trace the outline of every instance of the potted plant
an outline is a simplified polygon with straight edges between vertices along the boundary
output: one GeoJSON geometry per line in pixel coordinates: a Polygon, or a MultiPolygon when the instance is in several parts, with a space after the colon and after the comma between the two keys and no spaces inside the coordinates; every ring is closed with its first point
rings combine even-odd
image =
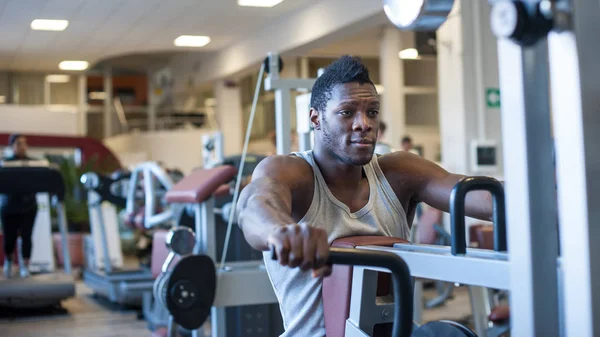
{"type": "MultiPolygon", "coordinates": [[[[81,267],[84,263],[84,237],[90,233],[90,223],[88,206],[87,201],[87,194],[80,181],[81,175],[92,170],[95,166],[97,160],[93,159],[81,166],[78,166],[73,157],[64,157],[54,161],[63,177],[65,185],[65,196],[64,201],[65,213],[69,235],[69,249],[72,267],[81,267]]],[[[58,227],[58,223],[55,222],[53,238],[58,264],[62,265],[64,260],[63,255],[61,237],[58,227]]]]}

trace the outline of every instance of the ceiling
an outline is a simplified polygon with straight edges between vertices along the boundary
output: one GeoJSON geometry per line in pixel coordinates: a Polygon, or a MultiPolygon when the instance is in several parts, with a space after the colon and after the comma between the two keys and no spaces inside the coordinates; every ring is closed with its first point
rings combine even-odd
{"type": "Polygon", "coordinates": [[[84,60],[89,62],[91,67],[104,60],[114,59],[121,64],[143,66],[132,55],[138,56],[153,53],[146,61],[152,65],[161,64],[170,54],[184,51],[205,52],[214,52],[239,40],[260,29],[271,20],[314,4],[323,0],[287,0],[272,8],[239,7],[236,0],[0,0],[0,70],[33,71],[59,71],[58,62],[65,60],[84,60]],[[61,32],[33,31],[29,26],[33,19],[64,19],[70,22],[66,30],[61,32]],[[212,41],[204,48],[182,48],[173,46],[173,40],[180,35],[209,35],[212,41]]]}

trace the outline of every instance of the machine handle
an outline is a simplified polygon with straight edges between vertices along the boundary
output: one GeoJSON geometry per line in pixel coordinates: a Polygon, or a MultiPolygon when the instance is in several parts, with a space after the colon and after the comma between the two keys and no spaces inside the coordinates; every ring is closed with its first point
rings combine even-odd
{"type": "MultiPolygon", "coordinates": [[[[413,288],[411,275],[408,266],[400,256],[389,252],[370,250],[343,248],[330,248],[327,264],[352,265],[368,266],[386,268],[390,270],[392,274],[392,278],[394,298],[394,315],[392,337],[408,337],[411,335],[413,326],[413,294],[412,290],[413,288]]],[[[273,246],[271,248],[271,256],[272,260],[277,260],[277,255],[273,246]]]]}
{"type": "Polygon", "coordinates": [[[493,202],[494,247],[495,252],[507,251],[506,225],[505,216],[505,204],[504,189],[501,183],[495,179],[490,177],[465,177],[458,182],[454,187],[451,194],[450,199],[451,233],[451,249],[453,255],[462,254],[466,254],[466,245],[465,204],[466,196],[468,192],[476,190],[486,190],[492,194],[493,202]]]}

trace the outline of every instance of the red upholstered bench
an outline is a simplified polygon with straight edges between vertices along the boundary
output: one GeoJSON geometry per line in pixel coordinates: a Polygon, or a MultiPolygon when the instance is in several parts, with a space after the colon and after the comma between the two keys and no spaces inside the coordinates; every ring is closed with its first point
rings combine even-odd
{"type": "MultiPolygon", "coordinates": [[[[346,321],[349,317],[353,272],[353,266],[334,265],[331,276],[323,279],[323,283],[322,292],[326,333],[328,337],[345,337],[346,321]]],[[[358,236],[354,237],[340,238],[332,243],[331,247],[348,248],[354,248],[358,246],[373,245],[391,247],[396,243],[410,243],[406,240],[392,237],[378,236],[358,236]]],[[[390,293],[391,277],[389,273],[379,273],[377,284],[377,296],[384,296],[390,293]]],[[[373,333],[373,337],[389,336],[391,332],[391,324],[387,325],[375,325],[373,333]]]]}
{"type": "Polygon", "coordinates": [[[225,165],[206,170],[202,169],[194,171],[174,185],[172,189],[167,192],[165,198],[168,203],[182,203],[187,204],[204,202],[212,196],[226,195],[229,191],[229,186],[226,184],[233,179],[237,172],[236,167],[225,165]]]}

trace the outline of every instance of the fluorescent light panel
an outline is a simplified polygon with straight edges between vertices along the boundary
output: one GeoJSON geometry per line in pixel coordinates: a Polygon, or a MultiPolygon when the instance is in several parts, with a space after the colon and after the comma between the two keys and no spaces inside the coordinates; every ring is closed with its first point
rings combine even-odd
{"type": "Polygon", "coordinates": [[[239,6],[250,7],[273,7],[277,5],[283,1],[284,0],[238,0],[238,4],[239,6]]]}
{"type": "Polygon", "coordinates": [[[89,64],[87,61],[81,61],[67,60],[59,63],[59,68],[62,70],[66,70],[77,71],[84,70],[88,68],[89,64]]]}
{"type": "Polygon", "coordinates": [[[40,19],[36,19],[31,22],[30,26],[32,30],[55,31],[62,31],[66,29],[68,25],[68,20],[56,20],[40,19]]]}
{"type": "Polygon", "coordinates": [[[399,52],[399,58],[404,59],[417,59],[419,56],[417,49],[413,48],[407,48],[409,49],[405,49],[399,52]]]}
{"type": "Polygon", "coordinates": [[[69,75],[61,74],[54,74],[50,75],[47,75],[46,77],[46,81],[50,83],[67,83],[70,81],[70,77],[69,75]]]}
{"type": "Polygon", "coordinates": [[[206,45],[211,41],[210,37],[206,36],[183,35],[180,36],[174,40],[174,45],[180,47],[202,47],[206,45]]]}

